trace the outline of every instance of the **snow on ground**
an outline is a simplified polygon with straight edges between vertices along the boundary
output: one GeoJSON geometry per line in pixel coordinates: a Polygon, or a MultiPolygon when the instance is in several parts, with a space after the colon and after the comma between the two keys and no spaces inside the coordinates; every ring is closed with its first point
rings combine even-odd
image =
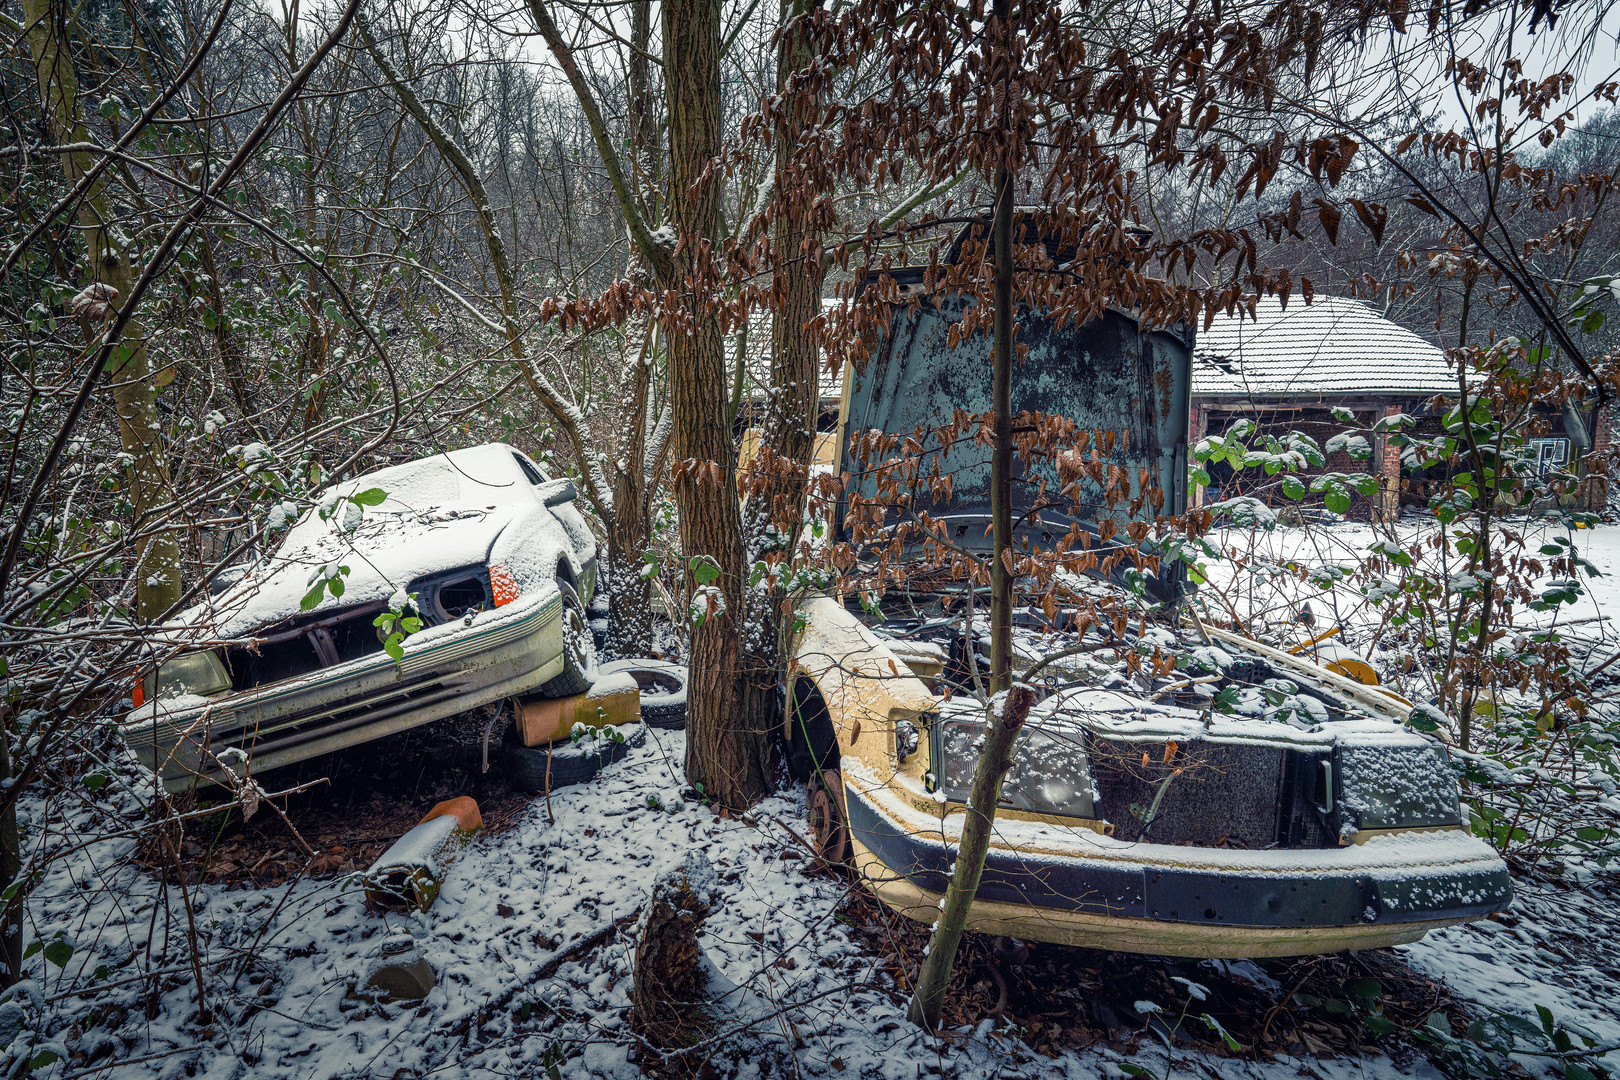
{"type": "MultiPolygon", "coordinates": [[[[1425,515],[1408,512],[1393,529],[1348,520],[1273,529],[1223,529],[1209,539],[1229,557],[1224,560],[1203,560],[1210,583],[1201,589],[1201,604],[1213,617],[1237,616],[1243,623],[1257,626],[1296,624],[1304,603],[1310,603],[1318,632],[1336,623],[1350,632],[1366,634],[1377,628],[1382,614],[1353,583],[1341,583],[1329,589],[1298,580],[1287,568],[1294,564],[1310,570],[1355,566],[1370,555],[1374,545],[1393,536],[1404,548],[1433,535],[1438,525],[1425,515]]],[[[1576,603],[1559,609],[1556,624],[1595,647],[1606,642],[1620,643],[1620,523],[1569,532],[1555,519],[1512,519],[1511,528],[1525,533],[1530,556],[1548,539],[1573,537],[1575,550],[1597,568],[1600,576],[1580,578],[1584,594],[1576,603]]],[[[1521,608],[1515,611],[1514,624],[1526,629],[1548,627],[1554,615],[1521,608]]],[[[1425,567],[1435,574],[1444,573],[1431,557],[1425,567]]],[[[1293,638],[1309,636],[1296,626],[1288,631],[1293,638]]]]}
{"type": "MultiPolygon", "coordinates": [[[[422,916],[368,915],[358,889],[341,879],[264,890],[202,886],[191,889],[212,1022],[197,1023],[194,975],[180,946],[188,921],[180,890],[137,862],[134,839],[109,840],[55,861],[29,903],[29,938],[47,940],[61,930],[76,950],[64,969],[36,955],[28,963],[55,1019],[49,1033],[76,1059],[39,1069],[35,1076],[286,1078],[548,1075],[630,1078],[641,1075],[625,1020],[635,919],[656,878],[701,847],[720,875],[721,900],[700,941],[712,968],[716,1029],[707,1045],[720,1076],[963,1077],[1119,1077],[1122,1057],[1156,1074],[1209,1075],[1217,1080],[1439,1076],[1422,1056],[1251,1061],[1178,1050],[1171,1070],[1151,1037],[1041,1057],[987,1020],[934,1046],[904,1021],[904,1002],[839,915],[845,884],[810,868],[803,847],[803,793],[794,790],[765,801],[744,821],[680,800],[684,735],[654,730],[646,744],[587,784],[559,790],[473,843],[451,867],[439,902],[422,916]],[[409,931],[439,982],[421,1005],[372,1004],[351,995],[384,938],[409,931]],[[168,942],[168,962],[155,995],[137,975],[168,942]],[[92,981],[109,987],[85,997],[92,981]]],[[[1580,895],[1522,886],[1512,927],[1489,922],[1445,931],[1401,950],[1413,966],[1475,1005],[1525,1012],[1540,1002],[1612,1039],[1620,1037],[1620,973],[1608,948],[1620,926],[1614,905],[1585,903],[1580,895]]],[[[69,847],[124,805],[115,795],[50,815],[35,805],[32,835],[69,847]]],[[[1249,964],[1281,1002],[1285,991],[1249,964]]]]}

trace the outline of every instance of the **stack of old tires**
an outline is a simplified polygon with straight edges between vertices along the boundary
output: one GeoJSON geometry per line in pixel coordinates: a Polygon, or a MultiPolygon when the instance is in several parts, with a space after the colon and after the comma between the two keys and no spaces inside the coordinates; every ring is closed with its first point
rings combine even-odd
{"type": "Polygon", "coordinates": [[[529,792],[546,791],[592,779],[602,768],[624,758],[630,750],[645,744],[647,726],[675,731],[685,728],[687,673],[686,666],[653,659],[633,659],[609,662],[593,669],[592,686],[581,695],[587,698],[598,691],[607,691],[610,697],[621,683],[627,691],[632,686],[639,691],[640,721],[603,727],[586,739],[560,737],[544,745],[525,746],[516,723],[507,726],[503,745],[502,768],[516,789],[529,792]]]}

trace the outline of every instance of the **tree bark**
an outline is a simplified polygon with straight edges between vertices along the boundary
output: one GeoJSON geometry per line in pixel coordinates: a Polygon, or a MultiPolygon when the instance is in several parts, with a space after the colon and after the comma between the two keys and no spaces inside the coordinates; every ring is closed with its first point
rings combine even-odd
{"type": "MultiPolygon", "coordinates": [[[[148,527],[142,517],[150,507],[168,502],[170,482],[156,409],[156,397],[142,325],[133,317],[127,323],[108,374],[118,418],[121,448],[128,459],[125,474],[135,528],[148,527]]],[[[34,63],[42,107],[55,138],[62,143],[85,143],[90,139],[81,113],[79,87],[65,31],[58,21],[65,9],[49,0],[23,0],[25,34],[34,63]]],[[[98,177],[78,205],[78,224],[85,246],[91,281],[115,290],[111,305],[115,312],[127,301],[135,277],[122,237],[112,225],[105,185],[98,177]]],[[[179,547],[173,533],[165,531],[137,541],[136,614],[141,621],[153,621],[175,604],[182,594],[179,547]]],[[[95,165],[90,153],[58,155],[70,186],[95,165]]]]}
{"type": "Polygon", "coordinates": [[[611,658],[646,656],[651,648],[652,615],[649,583],[642,573],[650,533],[648,507],[643,492],[634,490],[633,478],[626,473],[619,475],[615,490],[615,512],[607,536],[607,561],[606,590],[610,611],[609,627],[606,653],[611,658]]]}
{"type": "MultiPolygon", "coordinates": [[[[1012,296],[1014,255],[1013,244],[1013,172],[1004,164],[998,174],[998,190],[993,227],[994,262],[993,403],[996,437],[991,465],[990,494],[992,520],[991,607],[991,660],[990,685],[993,693],[1007,688],[1010,680],[1012,647],[1011,638],[1014,575],[1008,565],[1012,549],[1012,450],[1010,391],[1013,356],[1014,314],[1012,296]]],[[[998,17],[1005,25],[1007,0],[997,0],[998,17]]]]}
{"type": "Polygon", "coordinates": [[[1033,689],[1020,683],[992,703],[983,747],[975,771],[954,870],[908,1012],[908,1019],[932,1032],[938,1029],[945,991],[968,915],[982,875],[1003,778],[1012,765],[1015,742],[1026,721],[1034,700],[1033,689]]]}
{"type": "MultiPolygon", "coordinates": [[[[772,224],[773,271],[770,295],[772,312],[770,381],[761,426],[760,450],[753,463],[757,474],[750,487],[745,533],[752,559],[773,556],[791,562],[803,522],[807,481],[814,453],[819,402],[819,349],[805,327],[820,314],[825,266],[814,209],[818,188],[806,180],[797,147],[808,123],[801,101],[796,109],[779,111],[773,139],[775,154],[773,187],[780,210],[772,224]],[[773,535],[786,551],[771,551],[773,535]]],[[[749,648],[749,713],[767,717],[775,712],[775,687],[782,681],[793,621],[791,603],[784,588],[774,587],[753,595],[762,632],[749,648]]],[[[807,67],[815,58],[803,16],[816,8],[819,0],[781,0],[776,89],[783,96],[794,73],[807,67]]]]}
{"type": "Polygon", "coordinates": [[[721,191],[713,177],[699,184],[699,177],[721,150],[720,11],[718,0],[672,0],[661,5],[663,61],[669,135],[668,208],[678,240],[673,251],[655,236],[630,184],[594,94],[544,0],[526,0],[535,25],[575,91],[631,237],[666,303],[661,320],[668,351],[670,393],[673,411],[673,486],[679,517],[684,576],[695,586],[692,567],[697,562],[720,571],[714,584],[725,608],[708,615],[692,630],[689,659],[686,773],[689,781],[722,804],[742,809],[768,794],[773,717],[752,710],[742,652],[747,568],[737,497],[734,441],[727,419],[725,364],[721,326],[712,305],[721,283],[713,255],[721,235],[721,191]]]}
{"type": "Polygon", "coordinates": [[[721,150],[720,11],[718,0],[667,0],[661,5],[670,145],[671,216],[678,236],[673,285],[678,300],[676,310],[668,314],[670,386],[674,410],[675,495],[679,514],[683,570],[694,590],[701,584],[693,568],[708,561],[720,574],[713,584],[723,598],[724,610],[707,614],[690,632],[686,770],[688,779],[708,797],[733,808],[746,808],[770,793],[771,717],[750,709],[749,674],[744,665],[743,635],[747,632],[747,567],[739,513],[734,438],[728,422],[726,367],[721,324],[711,308],[720,279],[714,257],[721,233],[721,188],[715,179],[700,176],[721,150]]]}
{"type": "Polygon", "coordinates": [[[706,856],[695,850],[688,854],[683,864],[656,882],[640,931],[634,959],[631,1027],[657,1047],[674,1049],[691,1045],[709,1026],[701,1001],[708,986],[702,951],[695,936],[712,909],[714,872],[706,856]]]}

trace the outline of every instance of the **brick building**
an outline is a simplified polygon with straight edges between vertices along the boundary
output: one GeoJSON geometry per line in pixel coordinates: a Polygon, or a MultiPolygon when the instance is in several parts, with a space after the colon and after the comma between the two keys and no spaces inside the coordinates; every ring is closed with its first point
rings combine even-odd
{"type": "MultiPolygon", "coordinates": [[[[1297,296],[1285,306],[1274,296],[1260,299],[1255,317],[1219,314],[1209,328],[1198,332],[1193,356],[1191,442],[1227,431],[1238,419],[1249,419],[1270,434],[1302,431],[1327,449],[1330,439],[1353,425],[1333,418],[1336,407],[1353,411],[1357,427],[1369,428],[1381,417],[1404,413],[1418,419],[1418,433],[1439,433],[1441,411],[1458,397],[1457,376],[1442,350],[1355,299],[1317,294],[1310,305],[1297,296]]],[[[1330,453],[1325,468],[1309,472],[1375,473],[1381,482],[1376,498],[1354,498],[1350,514],[1364,518],[1397,514],[1401,499],[1423,503],[1425,477],[1401,476],[1399,449],[1380,436],[1369,439],[1370,458],[1358,460],[1343,448],[1330,453]]],[[[1600,448],[1607,442],[1607,424],[1595,423],[1591,411],[1548,409],[1550,432],[1531,443],[1543,468],[1564,467],[1578,472],[1581,453],[1591,447],[1593,428],[1600,448]]],[[[1218,467],[1211,471],[1210,501],[1274,485],[1275,478],[1218,467]]],[[[1607,492],[1592,491],[1588,500],[1602,506],[1607,492]]]]}

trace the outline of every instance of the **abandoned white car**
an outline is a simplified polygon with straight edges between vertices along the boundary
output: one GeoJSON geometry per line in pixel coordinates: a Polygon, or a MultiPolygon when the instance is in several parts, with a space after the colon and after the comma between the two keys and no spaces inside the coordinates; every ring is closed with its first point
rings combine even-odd
{"type": "Polygon", "coordinates": [[[550,697],[577,693],[588,687],[597,661],[585,614],[596,583],[596,547],[567,479],[549,480],[529,458],[511,446],[495,443],[441,454],[381,470],[332,487],[290,530],[273,554],[225,575],[226,588],[167,623],[157,663],[137,680],[123,728],[125,739],[172,790],[220,776],[222,761],[240,774],[243,755],[256,773],[335,751],[509,697],[536,692],[550,697]],[[420,629],[384,648],[399,626],[394,614],[420,619],[420,629]]]}

